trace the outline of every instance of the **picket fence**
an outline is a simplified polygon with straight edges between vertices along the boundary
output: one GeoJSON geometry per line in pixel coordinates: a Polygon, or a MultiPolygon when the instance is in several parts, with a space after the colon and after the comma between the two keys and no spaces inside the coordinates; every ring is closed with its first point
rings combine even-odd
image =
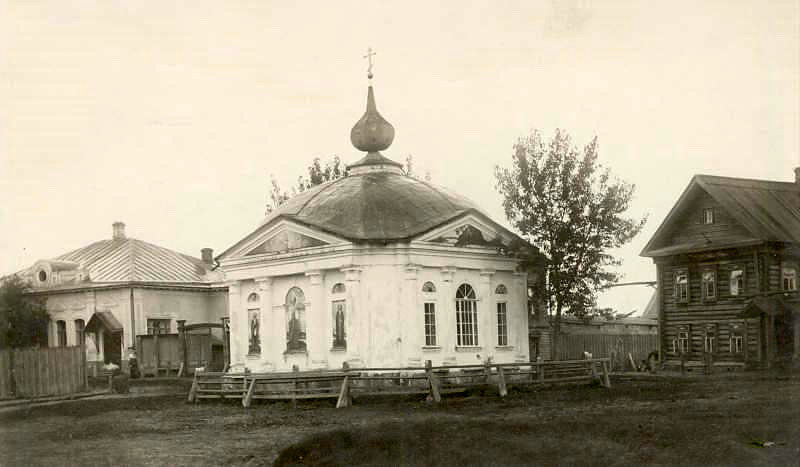
{"type": "Polygon", "coordinates": [[[19,349],[10,349],[0,350],[0,398],[28,398],[74,394],[86,390],[86,366],[81,346],[67,347],[19,349]]]}
{"type": "Polygon", "coordinates": [[[658,337],[654,334],[634,334],[620,335],[598,334],[561,334],[558,339],[558,346],[556,360],[571,360],[583,358],[585,352],[590,352],[594,358],[609,358],[614,371],[632,370],[631,359],[638,365],[647,358],[650,353],[658,348],[658,337]]]}

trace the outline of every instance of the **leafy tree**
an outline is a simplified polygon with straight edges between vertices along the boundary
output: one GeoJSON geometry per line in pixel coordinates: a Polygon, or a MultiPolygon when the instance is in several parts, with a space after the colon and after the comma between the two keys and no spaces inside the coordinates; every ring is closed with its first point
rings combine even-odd
{"type": "Polygon", "coordinates": [[[543,287],[554,335],[554,354],[558,339],[562,314],[568,313],[578,317],[589,315],[595,307],[597,293],[603,288],[618,281],[621,275],[610,269],[622,263],[607,252],[630,241],[643,228],[646,218],[636,219],[625,216],[634,193],[635,186],[612,177],[609,170],[598,163],[598,146],[596,137],[581,151],[574,145],[566,132],[558,130],[550,141],[544,141],[540,133],[535,131],[528,137],[520,138],[513,148],[512,164],[510,168],[495,167],[496,187],[504,197],[503,205],[508,219],[523,237],[547,256],[546,270],[547,278],[543,287]]]}
{"type": "Polygon", "coordinates": [[[36,299],[24,293],[30,290],[26,282],[16,275],[12,275],[4,278],[0,278],[0,348],[15,348],[47,345],[47,327],[50,319],[42,300],[36,299]]]}

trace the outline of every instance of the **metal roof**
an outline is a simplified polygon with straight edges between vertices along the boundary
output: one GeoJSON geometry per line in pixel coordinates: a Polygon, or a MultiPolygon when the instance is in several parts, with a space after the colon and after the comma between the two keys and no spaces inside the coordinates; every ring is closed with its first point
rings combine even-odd
{"type": "MultiPolygon", "coordinates": [[[[687,206],[692,193],[699,189],[704,190],[713,198],[750,233],[752,239],[742,239],[737,242],[751,244],[761,241],[775,241],[800,244],[800,187],[797,183],[703,175],[695,175],[676,203],[643,250],[640,255],[652,257],[697,251],[713,248],[708,245],[665,245],[661,244],[673,221],[677,219],[687,206]]],[[[728,244],[722,246],[744,246],[728,244]]],[[[721,245],[714,245],[716,250],[721,245]]]]}
{"type": "Polygon", "coordinates": [[[90,282],[130,282],[189,283],[210,282],[206,276],[211,269],[202,260],[133,238],[122,238],[98,241],[55,258],[55,260],[77,263],[78,267],[88,271],[90,282]]]}
{"type": "Polygon", "coordinates": [[[495,222],[468,199],[439,186],[405,175],[387,171],[375,171],[344,177],[315,187],[292,198],[268,215],[254,231],[217,257],[221,259],[238,246],[278,219],[289,219],[349,241],[381,243],[408,240],[469,213],[474,213],[485,219],[499,230],[517,239],[514,234],[495,222]]]}

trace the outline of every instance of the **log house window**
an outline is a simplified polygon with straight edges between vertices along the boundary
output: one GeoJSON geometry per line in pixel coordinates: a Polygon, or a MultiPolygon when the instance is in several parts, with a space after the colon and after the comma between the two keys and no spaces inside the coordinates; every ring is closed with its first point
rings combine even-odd
{"type": "Polygon", "coordinates": [[[161,334],[165,334],[169,333],[170,327],[170,319],[147,319],[147,334],[150,335],[161,334]]]}
{"type": "Polygon", "coordinates": [[[797,290],[797,273],[795,268],[787,265],[782,265],[782,286],[783,290],[797,290]]]}
{"type": "Polygon", "coordinates": [[[67,347],[66,321],[61,320],[56,321],[57,335],[57,347],[67,347]]]}
{"type": "Polygon", "coordinates": [[[675,273],[674,295],[677,302],[684,303],[689,301],[689,290],[688,271],[682,270],[675,273]]]}
{"type": "Polygon", "coordinates": [[[716,297],[716,273],[713,271],[703,271],[702,274],[701,286],[702,296],[703,300],[714,300],[716,297]]]}
{"type": "Polygon", "coordinates": [[[428,346],[433,347],[437,345],[436,328],[435,303],[427,302],[429,303],[424,303],[424,321],[425,345],[428,346]]]}
{"type": "Polygon", "coordinates": [[[714,209],[712,208],[704,208],[703,211],[703,224],[713,224],[715,220],[714,215],[714,209]]]}
{"type": "Polygon", "coordinates": [[[472,287],[467,284],[461,284],[457,290],[456,297],[457,339],[457,346],[478,346],[478,326],[477,301],[475,293],[472,287]]]}
{"type": "Polygon", "coordinates": [[[743,346],[744,342],[743,335],[743,326],[740,324],[733,324],[730,329],[729,342],[729,347],[730,353],[735,354],[739,354],[743,352],[743,346]]]}
{"type": "Polygon", "coordinates": [[[745,291],[744,269],[741,267],[736,267],[731,271],[730,276],[730,296],[736,296],[743,295],[745,291]]]}
{"type": "Polygon", "coordinates": [[[678,332],[677,337],[674,342],[674,350],[679,354],[689,354],[689,334],[688,330],[683,330],[678,332]]]}
{"type": "Polygon", "coordinates": [[[706,328],[704,335],[704,351],[707,353],[714,353],[716,350],[716,330],[713,328],[706,328]]]}

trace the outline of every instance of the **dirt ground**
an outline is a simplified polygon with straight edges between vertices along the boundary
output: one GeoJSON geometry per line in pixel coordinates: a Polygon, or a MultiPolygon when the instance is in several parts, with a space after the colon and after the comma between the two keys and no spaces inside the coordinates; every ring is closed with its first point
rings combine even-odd
{"type": "Polygon", "coordinates": [[[800,378],[783,375],[746,374],[733,377],[727,376],[615,380],[612,389],[584,386],[569,386],[511,391],[503,401],[491,389],[484,395],[451,396],[438,406],[419,400],[357,400],[353,407],[336,410],[332,401],[300,403],[295,410],[287,403],[264,403],[245,409],[235,403],[206,402],[189,405],[181,395],[82,400],[0,413],[0,465],[272,465],[277,459],[279,464],[354,465],[420,464],[425,465],[632,465],[646,463],[685,465],[797,465],[800,454],[800,378]]]}

